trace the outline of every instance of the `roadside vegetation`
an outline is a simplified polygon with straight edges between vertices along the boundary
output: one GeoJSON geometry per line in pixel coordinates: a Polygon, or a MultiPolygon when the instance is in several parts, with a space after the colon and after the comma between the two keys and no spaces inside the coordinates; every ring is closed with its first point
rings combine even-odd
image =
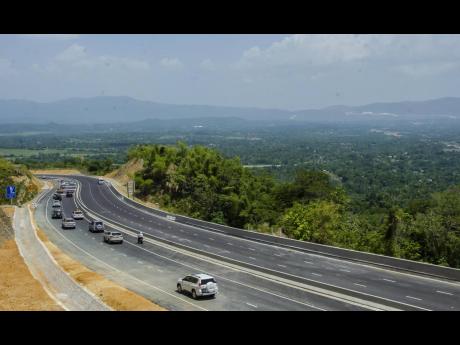
{"type": "Polygon", "coordinates": [[[197,145],[192,147],[180,142],[176,146],[152,145],[140,145],[132,148],[127,155],[131,159],[143,159],[144,166],[135,176],[137,195],[144,200],[156,202],[165,209],[212,222],[261,231],[275,233],[281,232],[288,237],[314,242],[454,267],[460,267],[460,187],[454,187],[422,198],[412,200],[406,209],[396,205],[382,203],[379,208],[356,211],[353,205],[353,201],[343,188],[328,173],[298,168],[292,182],[278,182],[269,174],[252,172],[244,167],[238,158],[225,158],[216,150],[197,145]]]}
{"type": "Polygon", "coordinates": [[[10,201],[6,197],[6,188],[8,185],[12,185],[16,186],[16,192],[17,196],[12,200],[13,204],[18,205],[22,204],[32,199],[38,193],[40,186],[38,181],[28,170],[24,165],[16,165],[4,159],[0,158],[0,204],[10,204],[10,201]]]}

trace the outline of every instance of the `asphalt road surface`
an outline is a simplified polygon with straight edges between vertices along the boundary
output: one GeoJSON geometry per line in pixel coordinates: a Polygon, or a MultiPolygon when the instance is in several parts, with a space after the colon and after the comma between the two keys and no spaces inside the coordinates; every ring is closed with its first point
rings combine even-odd
{"type": "Polygon", "coordinates": [[[63,198],[64,215],[69,216],[77,206],[84,208],[87,219],[78,221],[76,230],[60,230],[60,220],[51,220],[51,193],[44,197],[38,207],[37,220],[63,249],[92,268],[107,275],[121,284],[172,310],[351,310],[380,309],[378,305],[365,302],[367,296],[376,296],[384,300],[400,303],[400,309],[441,310],[460,310],[460,283],[399,272],[320,255],[312,254],[261,243],[175,222],[127,204],[105,184],[99,185],[96,179],[83,176],[71,176],[80,183],[74,198],[63,198]],[[140,246],[136,244],[134,236],[126,235],[123,245],[109,245],[102,242],[102,234],[88,233],[88,219],[98,218],[109,222],[116,229],[133,235],[136,231],[143,231],[147,239],[162,239],[251,265],[255,268],[248,270],[179,251],[156,242],[147,240],[140,246]],[[178,294],[175,289],[177,279],[191,273],[202,273],[213,275],[219,283],[219,294],[216,299],[193,300],[187,295],[178,294]],[[300,284],[257,273],[257,267],[267,268],[275,272],[282,272],[311,281],[319,282],[362,294],[363,299],[344,298],[343,294],[322,291],[300,284]]]}

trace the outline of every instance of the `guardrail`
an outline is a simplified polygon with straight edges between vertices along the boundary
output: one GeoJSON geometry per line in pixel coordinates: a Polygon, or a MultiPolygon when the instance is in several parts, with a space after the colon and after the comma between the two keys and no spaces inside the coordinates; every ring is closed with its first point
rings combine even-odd
{"type": "MultiPolygon", "coordinates": [[[[325,245],[285,238],[267,234],[232,227],[195,219],[180,215],[173,214],[143,205],[131,199],[124,198],[124,202],[171,220],[173,217],[175,222],[181,223],[223,233],[237,237],[253,240],[269,244],[273,244],[292,249],[306,252],[313,253],[375,265],[386,268],[399,270],[451,280],[460,281],[460,269],[446,267],[408,260],[381,255],[325,245]]],[[[111,185],[108,187],[117,194],[122,195],[111,185]]]]}
{"type": "Polygon", "coordinates": [[[146,206],[138,202],[123,196],[116,188],[109,184],[109,188],[121,199],[126,203],[154,214],[164,217],[169,220],[184,224],[222,233],[233,236],[252,240],[268,244],[272,244],[300,251],[312,253],[369,264],[395,270],[408,272],[456,281],[460,281],[460,269],[446,267],[420,262],[397,258],[387,256],[348,249],[330,246],[280,237],[232,227],[195,219],[185,216],[173,214],[146,206]]]}

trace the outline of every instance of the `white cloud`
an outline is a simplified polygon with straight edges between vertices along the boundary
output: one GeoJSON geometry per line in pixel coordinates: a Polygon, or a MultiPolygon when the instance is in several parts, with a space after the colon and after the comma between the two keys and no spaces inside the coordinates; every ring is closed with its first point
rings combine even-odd
{"type": "Polygon", "coordinates": [[[83,46],[76,44],[74,44],[69,47],[59,54],[54,58],[58,61],[70,62],[80,60],[86,57],[87,56],[86,51],[86,50],[83,46]]]}
{"type": "Polygon", "coordinates": [[[171,69],[176,69],[174,70],[180,69],[184,66],[182,62],[177,58],[166,58],[168,57],[161,59],[160,64],[164,67],[171,69]]]}
{"type": "Polygon", "coordinates": [[[205,70],[212,71],[216,69],[216,67],[214,63],[210,58],[204,60],[200,63],[200,67],[205,70]]]}
{"type": "Polygon", "coordinates": [[[356,61],[373,60],[385,60],[390,62],[413,61],[444,59],[448,56],[460,58],[460,35],[378,35],[326,34],[306,35],[302,34],[289,36],[272,44],[266,48],[262,49],[256,46],[244,51],[241,58],[234,66],[239,69],[259,69],[269,67],[285,66],[292,67],[301,67],[324,66],[336,63],[346,63],[356,61]]]}
{"type": "Polygon", "coordinates": [[[0,76],[5,75],[12,73],[14,73],[14,69],[13,68],[12,63],[9,59],[3,58],[0,57],[0,76]]]}
{"type": "Polygon", "coordinates": [[[78,39],[80,35],[76,34],[25,34],[21,37],[36,39],[45,39],[64,40],[69,40],[78,39]]]}
{"type": "Polygon", "coordinates": [[[429,63],[423,63],[407,64],[401,65],[394,67],[394,71],[395,70],[409,76],[414,77],[427,77],[441,74],[452,70],[459,67],[459,63],[453,62],[431,62],[429,63]]]}

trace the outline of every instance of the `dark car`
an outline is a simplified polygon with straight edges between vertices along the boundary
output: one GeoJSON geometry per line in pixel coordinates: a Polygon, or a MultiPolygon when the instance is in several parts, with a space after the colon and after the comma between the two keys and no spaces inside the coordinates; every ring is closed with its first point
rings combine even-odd
{"type": "Polygon", "coordinates": [[[61,209],[54,209],[52,214],[52,218],[55,219],[62,219],[63,216],[62,211],[61,209]]]}
{"type": "Polygon", "coordinates": [[[89,223],[89,231],[92,232],[103,232],[105,229],[104,225],[102,221],[94,221],[94,220],[89,223]]]}
{"type": "Polygon", "coordinates": [[[53,200],[62,200],[62,196],[59,194],[55,193],[53,196],[53,200]]]}
{"type": "Polygon", "coordinates": [[[73,197],[73,191],[69,190],[66,192],[66,197],[73,197]]]}

